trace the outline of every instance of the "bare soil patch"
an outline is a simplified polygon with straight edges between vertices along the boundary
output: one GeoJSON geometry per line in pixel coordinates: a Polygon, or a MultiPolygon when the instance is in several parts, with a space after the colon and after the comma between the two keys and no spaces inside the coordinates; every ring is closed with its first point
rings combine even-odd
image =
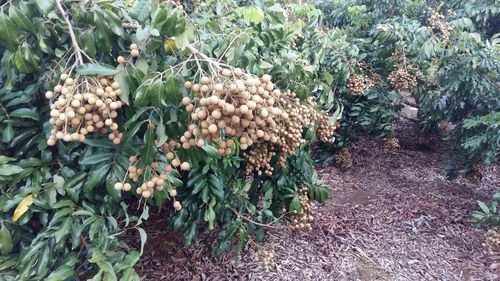
{"type": "Polygon", "coordinates": [[[399,134],[401,149],[391,156],[383,153],[383,142],[367,137],[360,138],[352,148],[353,166],[348,169],[341,169],[331,166],[321,166],[317,168],[319,175],[332,187],[333,197],[317,209],[317,219],[311,232],[297,232],[289,230],[269,231],[264,242],[258,248],[275,251],[275,263],[266,271],[253,259],[257,246],[250,246],[240,254],[230,253],[215,256],[210,254],[210,248],[215,242],[215,235],[202,235],[197,245],[182,248],[180,234],[169,231],[162,214],[154,214],[145,225],[149,236],[144,255],[136,266],[144,280],[498,280],[500,276],[500,254],[486,254],[482,246],[486,230],[473,228],[469,220],[469,213],[477,208],[476,200],[488,200],[500,184],[500,171],[498,167],[487,168],[481,181],[473,182],[461,178],[454,181],[445,180],[441,172],[444,164],[439,147],[426,151],[416,150],[416,137],[410,123],[403,123],[399,134]]]}

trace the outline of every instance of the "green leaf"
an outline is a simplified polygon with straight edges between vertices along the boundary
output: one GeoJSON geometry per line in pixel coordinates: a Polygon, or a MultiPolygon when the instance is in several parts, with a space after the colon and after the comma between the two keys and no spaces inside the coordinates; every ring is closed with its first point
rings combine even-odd
{"type": "Polygon", "coordinates": [[[148,127],[148,129],[145,135],[145,145],[142,151],[141,155],[141,159],[143,163],[148,165],[149,164],[154,160],[156,151],[155,140],[155,135],[154,131],[155,130],[150,127],[148,127]]]}
{"type": "Polygon", "coordinates": [[[25,31],[31,32],[35,31],[34,27],[30,19],[23,14],[19,9],[11,5],[9,8],[9,15],[12,21],[15,25],[17,27],[25,31]]]}
{"type": "Polygon", "coordinates": [[[163,123],[163,120],[160,119],[159,123],[157,124],[156,131],[157,138],[158,142],[158,146],[160,146],[166,142],[168,138],[168,137],[165,132],[166,132],[165,127],[163,123]]]}
{"type": "Polygon", "coordinates": [[[0,165],[3,164],[5,164],[14,160],[16,159],[14,158],[8,157],[1,155],[0,156],[0,165]]]}
{"type": "MultiPolygon", "coordinates": [[[[12,60],[16,68],[19,72],[25,73],[29,73],[34,72],[35,68],[31,61],[27,60],[23,53],[23,49],[18,49],[14,54],[12,58],[12,60]]],[[[28,53],[32,51],[27,51],[28,53]]]]}
{"type": "Polygon", "coordinates": [[[85,63],[87,64],[80,65],[76,70],[77,73],[81,75],[114,75],[121,71],[117,69],[107,65],[96,63],[85,63]]]}
{"type": "Polygon", "coordinates": [[[9,176],[21,173],[24,169],[18,166],[10,164],[4,164],[0,165],[0,176],[9,176]]]}
{"type": "Polygon", "coordinates": [[[252,23],[258,24],[262,21],[264,17],[264,13],[260,7],[256,6],[250,6],[246,7],[237,7],[236,11],[243,19],[248,26],[252,23]]]}
{"type": "Polygon", "coordinates": [[[60,281],[65,280],[69,278],[74,276],[75,273],[72,267],[66,265],[62,265],[50,274],[45,280],[46,281],[60,281]]]}
{"type": "Polygon", "coordinates": [[[0,234],[0,254],[5,255],[6,255],[12,252],[13,247],[13,243],[11,235],[8,229],[2,224],[1,223],[0,234]]]}
{"type": "Polygon", "coordinates": [[[0,43],[6,47],[9,51],[13,53],[17,50],[17,46],[19,45],[18,34],[16,27],[12,20],[9,17],[2,13],[0,13],[0,43]]]}
{"type": "Polygon", "coordinates": [[[56,189],[58,189],[58,190],[63,188],[64,186],[65,181],[64,178],[58,175],[54,175],[53,177],[53,181],[55,185],[56,189]]]}
{"type": "Polygon", "coordinates": [[[86,182],[85,181],[84,190],[86,192],[91,192],[98,184],[103,183],[110,168],[112,163],[101,163],[101,164],[94,166],[94,167],[90,173],[86,182]]]}
{"type": "Polygon", "coordinates": [[[291,202],[289,207],[289,211],[298,214],[300,214],[302,211],[301,205],[298,196],[294,196],[291,202]]]}
{"type": "Polygon", "coordinates": [[[67,217],[59,227],[56,233],[53,234],[57,244],[60,241],[69,234],[71,229],[71,225],[73,224],[73,218],[71,217],[67,217]]]}
{"type": "Polygon", "coordinates": [[[487,214],[490,214],[490,211],[488,207],[484,202],[478,201],[477,202],[482,211],[487,214]]]}
{"type": "Polygon", "coordinates": [[[96,48],[96,41],[92,32],[86,32],[81,35],[81,46],[85,53],[91,57],[95,57],[97,51],[96,48]]]}
{"type": "Polygon", "coordinates": [[[45,15],[52,11],[54,9],[55,5],[55,0],[36,0],[36,3],[38,7],[45,15]]]}
{"type": "Polygon", "coordinates": [[[148,18],[149,20],[151,12],[152,4],[152,0],[138,0],[130,13],[130,16],[134,19],[136,19],[140,24],[144,23],[148,18]]]}
{"type": "Polygon", "coordinates": [[[28,118],[37,121],[39,120],[39,118],[38,114],[31,109],[27,108],[20,108],[11,112],[10,115],[11,117],[28,118]]]}
{"type": "Polygon", "coordinates": [[[2,134],[2,140],[4,143],[8,143],[14,136],[14,131],[12,126],[12,122],[9,122],[4,130],[2,134]]]}
{"type": "Polygon", "coordinates": [[[114,76],[114,80],[118,82],[120,85],[121,92],[120,98],[125,104],[129,105],[129,100],[130,90],[129,86],[127,82],[127,77],[126,79],[127,73],[123,65],[119,65],[116,70],[120,71],[114,76]]]}
{"type": "Polygon", "coordinates": [[[138,232],[139,231],[141,242],[140,252],[140,256],[142,256],[145,244],[147,240],[147,235],[144,229],[140,228],[137,228],[138,232]]]}
{"type": "Polygon", "coordinates": [[[93,155],[87,157],[83,157],[79,162],[80,165],[92,165],[97,164],[104,161],[109,161],[111,162],[114,155],[114,153],[107,152],[109,153],[97,153],[93,155]]]}

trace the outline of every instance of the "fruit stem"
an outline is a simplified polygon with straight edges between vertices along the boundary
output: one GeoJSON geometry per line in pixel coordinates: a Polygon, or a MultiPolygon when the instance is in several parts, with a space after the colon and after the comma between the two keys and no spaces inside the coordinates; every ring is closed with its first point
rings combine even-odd
{"type": "Polygon", "coordinates": [[[193,45],[189,44],[186,47],[193,55],[198,56],[205,60],[206,61],[211,65],[215,66],[218,70],[221,70],[222,68],[219,64],[218,62],[211,58],[206,55],[199,50],[194,47],[193,45]]]}
{"type": "Polygon", "coordinates": [[[66,12],[62,6],[61,1],[62,0],[55,0],[56,4],[64,19],[68,26],[68,28],[73,47],[75,50],[77,58],[80,64],[84,64],[83,60],[82,53],[80,46],[78,44],[73,28],[69,19],[66,12]]]}

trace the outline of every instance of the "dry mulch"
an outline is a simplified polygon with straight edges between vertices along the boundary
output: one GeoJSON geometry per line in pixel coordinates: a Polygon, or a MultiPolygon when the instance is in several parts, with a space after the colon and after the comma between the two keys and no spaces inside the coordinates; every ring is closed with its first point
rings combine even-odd
{"type": "Polygon", "coordinates": [[[460,178],[454,181],[447,181],[441,174],[444,164],[438,148],[428,151],[416,150],[414,130],[408,123],[403,123],[399,133],[401,149],[394,154],[384,155],[383,142],[367,137],[360,138],[352,148],[353,166],[347,169],[342,169],[331,166],[318,167],[318,175],[332,187],[333,197],[317,209],[316,219],[312,232],[298,232],[290,230],[268,230],[265,242],[258,245],[250,245],[241,254],[231,253],[215,256],[210,254],[210,248],[216,240],[213,234],[202,234],[197,245],[183,248],[179,233],[169,232],[166,220],[159,214],[153,214],[146,224],[148,239],[144,254],[136,267],[143,280],[500,280],[500,254],[486,254],[482,245],[486,230],[473,228],[469,220],[469,213],[477,208],[476,200],[488,201],[493,193],[500,185],[500,167],[489,167],[484,173],[481,181],[473,182],[460,178]],[[255,250],[274,250],[276,255],[273,265],[265,271],[254,259],[255,250]]]}

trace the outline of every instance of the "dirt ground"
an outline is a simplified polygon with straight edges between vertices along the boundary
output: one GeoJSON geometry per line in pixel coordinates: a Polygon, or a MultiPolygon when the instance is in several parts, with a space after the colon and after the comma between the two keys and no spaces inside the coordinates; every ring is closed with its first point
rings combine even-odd
{"type": "Polygon", "coordinates": [[[144,254],[136,267],[144,280],[500,280],[500,253],[486,254],[482,245],[486,230],[473,228],[469,220],[469,213],[477,208],[476,200],[489,200],[494,191],[500,187],[500,167],[491,167],[487,169],[481,181],[471,181],[461,178],[449,182],[441,174],[444,161],[439,148],[425,151],[416,149],[414,131],[408,123],[403,123],[398,134],[402,148],[393,155],[384,155],[383,142],[367,137],[360,138],[352,148],[353,166],[347,169],[342,169],[331,166],[318,166],[317,170],[322,179],[331,186],[333,197],[317,209],[316,219],[311,232],[298,232],[290,230],[277,230],[268,232],[264,243],[247,247],[241,254],[230,253],[214,256],[210,254],[210,245],[215,242],[213,235],[202,235],[197,245],[182,248],[179,235],[170,231],[161,215],[153,215],[146,224],[149,239],[144,254]],[[258,249],[275,250],[274,264],[266,271],[253,257],[258,249]]]}

